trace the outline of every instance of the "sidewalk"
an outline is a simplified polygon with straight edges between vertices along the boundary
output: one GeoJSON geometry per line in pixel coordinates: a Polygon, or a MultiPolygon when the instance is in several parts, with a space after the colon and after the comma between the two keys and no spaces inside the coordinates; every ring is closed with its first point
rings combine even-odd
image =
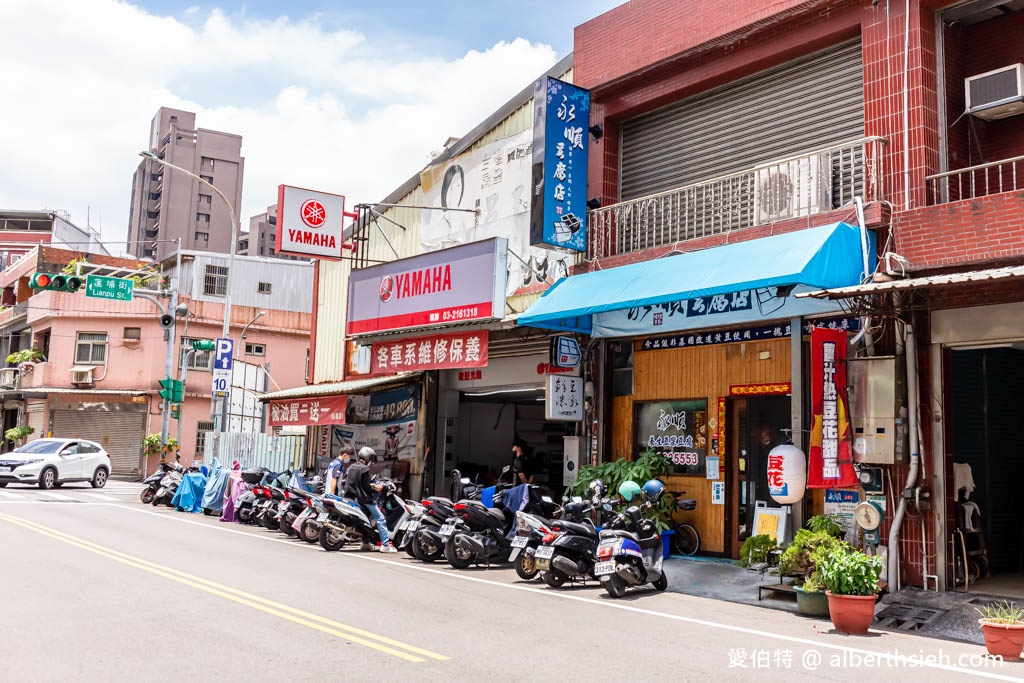
{"type": "MultiPolygon", "coordinates": [[[[895,593],[882,596],[876,608],[876,621],[872,629],[906,632],[928,637],[984,645],[983,637],[977,622],[979,615],[976,608],[1005,598],[981,593],[943,592],[925,591],[918,589],[905,589],[895,593]]],[[[748,570],[725,559],[713,558],[685,558],[673,557],[665,562],[665,570],[669,580],[668,591],[797,613],[795,598],[788,595],[773,596],[766,592],[763,600],[758,601],[758,585],[778,584],[780,577],[767,571],[762,578],[760,571],[748,570]]]]}

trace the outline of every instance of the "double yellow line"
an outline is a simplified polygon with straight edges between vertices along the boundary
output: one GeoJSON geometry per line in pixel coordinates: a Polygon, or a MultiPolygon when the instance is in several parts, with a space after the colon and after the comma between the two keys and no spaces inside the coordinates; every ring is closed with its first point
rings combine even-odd
{"type": "Polygon", "coordinates": [[[425,662],[429,659],[440,661],[449,660],[446,656],[363,630],[249,593],[89,542],[28,520],[0,513],[0,519],[15,525],[107,558],[252,608],[294,623],[415,663],[425,662]]]}

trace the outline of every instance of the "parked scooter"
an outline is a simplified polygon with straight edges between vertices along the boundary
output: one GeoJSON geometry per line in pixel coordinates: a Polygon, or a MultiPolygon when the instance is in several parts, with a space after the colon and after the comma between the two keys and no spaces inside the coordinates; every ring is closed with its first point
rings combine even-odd
{"type": "MultiPolygon", "coordinates": [[[[318,519],[322,525],[318,539],[324,550],[337,551],[347,543],[357,541],[368,544],[379,544],[380,540],[375,521],[369,517],[357,502],[346,499],[323,498],[325,511],[319,515],[318,519]]],[[[416,510],[397,495],[397,486],[391,481],[385,480],[378,482],[384,485],[380,493],[384,503],[382,507],[390,537],[396,535],[399,526],[414,515],[416,510]]]]}
{"type": "Polygon", "coordinates": [[[241,472],[242,481],[251,487],[247,490],[242,492],[235,501],[235,513],[240,523],[249,524],[253,522],[255,511],[254,507],[256,500],[256,496],[253,488],[261,483],[269,472],[267,468],[260,467],[247,469],[241,472]]]}
{"type": "Polygon", "coordinates": [[[516,518],[512,510],[519,510],[520,495],[527,498],[523,511],[549,519],[560,508],[549,497],[537,495],[536,485],[523,484],[501,491],[495,498],[495,508],[488,508],[478,501],[464,501],[453,505],[457,517],[451,519],[440,529],[440,534],[445,540],[445,558],[452,567],[462,570],[476,563],[506,562],[511,554],[513,533],[516,518]]]}
{"type": "MultiPolygon", "coordinates": [[[[476,500],[480,498],[481,492],[480,487],[467,477],[463,477],[458,469],[452,469],[451,474],[450,492],[453,497],[432,496],[421,501],[423,511],[420,515],[409,522],[403,541],[398,547],[422,562],[431,563],[442,558],[444,554],[445,539],[440,532],[449,520],[456,516],[453,501],[476,500]]],[[[449,533],[454,532],[453,525],[449,533]]],[[[511,468],[506,467],[503,473],[511,468]]]]}
{"type": "Polygon", "coordinates": [[[620,488],[620,493],[627,502],[644,500],[627,508],[624,515],[636,530],[612,529],[601,531],[594,574],[601,582],[609,596],[613,598],[622,597],[628,587],[651,584],[659,591],[667,590],[668,583],[667,578],[663,571],[663,552],[661,539],[654,521],[644,515],[662,495],[664,487],[660,481],[653,479],[645,483],[643,490],[633,481],[624,482],[620,488]]]}
{"type": "Polygon", "coordinates": [[[150,475],[144,479],[142,483],[144,487],[140,494],[140,499],[143,504],[151,504],[157,492],[160,488],[163,477],[169,472],[174,470],[174,466],[170,463],[164,462],[150,475]]]}
{"type": "Polygon", "coordinates": [[[176,462],[174,463],[164,463],[164,465],[170,464],[170,468],[166,471],[160,480],[158,488],[151,501],[153,506],[165,505],[169,506],[182,480],[186,469],[176,462]]]}

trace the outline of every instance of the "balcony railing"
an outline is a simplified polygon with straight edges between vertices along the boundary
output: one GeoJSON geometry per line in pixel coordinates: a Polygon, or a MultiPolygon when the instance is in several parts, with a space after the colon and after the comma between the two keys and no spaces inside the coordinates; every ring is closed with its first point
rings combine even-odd
{"type": "Polygon", "coordinates": [[[601,258],[640,251],[769,223],[816,214],[844,206],[858,196],[869,202],[884,199],[882,184],[882,157],[886,142],[884,138],[870,137],[825,148],[705,181],[598,209],[589,214],[591,237],[588,247],[588,259],[601,258]]]}
{"type": "Polygon", "coordinates": [[[926,177],[927,196],[929,205],[943,204],[968,199],[972,199],[994,194],[1024,189],[1024,156],[1016,157],[933,175],[926,177]]]}

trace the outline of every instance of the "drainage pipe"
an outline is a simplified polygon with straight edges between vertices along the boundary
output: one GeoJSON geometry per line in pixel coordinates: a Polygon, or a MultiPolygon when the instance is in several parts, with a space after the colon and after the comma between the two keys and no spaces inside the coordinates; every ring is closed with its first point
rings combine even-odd
{"type": "MultiPolygon", "coordinates": [[[[869,258],[867,232],[863,198],[855,195],[854,200],[860,232],[863,272],[862,270],[862,282],[866,281],[871,275],[869,268],[869,258]]],[[[863,337],[866,351],[868,356],[874,356],[874,345],[873,336],[870,330],[870,316],[863,316],[860,321],[861,327],[850,343],[853,347],[863,337]]]]}
{"type": "Polygon", "coordinates": [[[888,539],[888,565],[887,576],[890,589],[900,590],[899,569],[900,552],[898,547],[900,530],[907,508],[909,497],[917,480],[920,464],[917,410],[918,402],[918,378],[916,348],[912,325],[908,323],[904,325],[904,350],[906,361],[907,380],[908,428],[910,459],[910,468],[890,529],[888,539]]]}

